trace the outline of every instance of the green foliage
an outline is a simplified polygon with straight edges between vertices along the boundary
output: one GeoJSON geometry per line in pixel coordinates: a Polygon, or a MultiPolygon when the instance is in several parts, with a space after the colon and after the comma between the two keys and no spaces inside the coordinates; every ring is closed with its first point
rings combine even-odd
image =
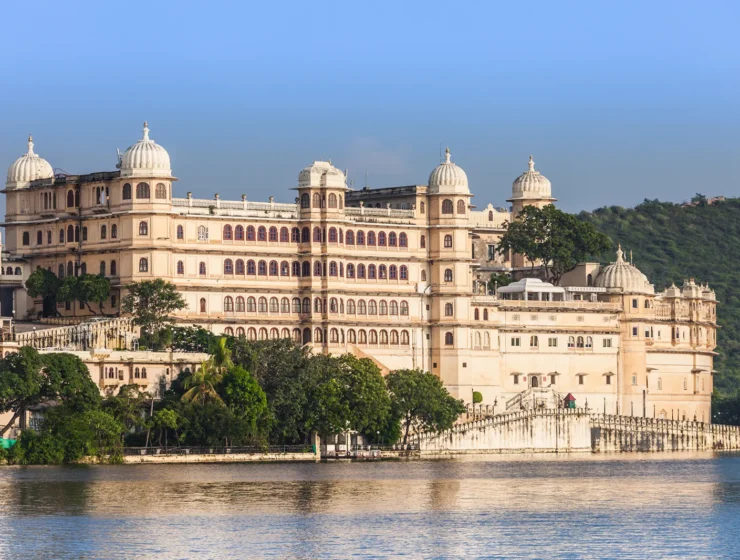
{"type": "Polygon", "coordinates": [[[408,436],[411,426],[417,431],[429,431],[438,432],[450,429],[459,416],[466,410],[462,402],[452,397],[437,376],[417,369],[413,370],[404,369],[391,372],[386,379],[388,389],[391,395],[392,405],[397,415],[401,420],[403,432],[403,445],[407,444],[408,436]]]}
{"type": "Polygon", "coordinates": [[[255,378],[246,370],[237,366],[232,366],[223,377],[220,389],[223,401],[233,414],[243,422],[248,435],[255,439],[262,438],[266,435],[269,423],[269,412],[266,395],[255,378]]]}
{"type": "MultiPolygon", "coordinates": [[[[718,320],[718,356],[715,362],[715,388],[722,394],[733,394],[740,386],[740,293],[737,289],[737,264],[740,260],[740,199],[734,198],[708,204],[704,195],[696,195],[693,206],[646,200],[632,210],[614,206],[601,208],[591,213],[581,212],[579,219],[595,226],[621,245],[628,252],[633,251],[635,265],[655,283],[657,289],[662,289],[674,282],[679,286],[686,278],[695,277],[700,282],[706,282],[715,290],[720,303],[717,308],[718,320]]],[[[601,262],[614,261],[614,246],[600,255],[601,262]]]]}
{"type": "Polygon", "coordinates": [[[62,282],[57,293],[57,300],[63,302],[70,302],[75,301],[79,302],[81,306],[85,306],[93,315],[98,313],[90,307],[90,303],[94,303],[98,305],[99,311],[102,315],[104,304],[110,296],[110,281],[103,276],[90,274],[84,274],[79,276],[68,276],[62,282]]]}
{"type": "Polygon", "coordinates": [[[497,288],[506,286],[513,282],[513,279],[510,274],[502,272],[492,272],[490,279],[487,283],[487,289],[489,293],[494,293],[497,288]]]}
{"type": "Polygon", "coordinates": [[[473,394],[473,404],[477,404],[482,403],[483,399],[482,393],[478,392],[479,391],[474,391],[473,394]]]}
{"type": "Polygon", "coordinates": [[[208,402],[215,403],[223,405],[223,400],[217,391],[217,387],[221,380],[221,374],[216,370],[207,362],[203,362],[198,369],[191,373],[184,381],[184,387],[186,390],[182,397],[183,402],[190,403],[197,403],[202,405],[208,402]]]}
{"type": "Polygon", "coordinates": [[[501,238],[498,249],[502,253],[509,251],[526,256],[533,264],[537,261],[541,261],[547,279],[557,284],[564,274],[574,269],[578,263],[582,262],[609,249],[611,245],[609,238],[592,225],[560,210],[551,205],[540,208],[526,205],[513,222],[506,223],[506,232],[501,238]]]}
{"type": "Polygon", "coordinates": [[[171,341],[172,349],[176,351],[191,352],[201,352],[208,353],[212,352],[215,346],[217,337],[211,332],[201,327],[173,327],[171,330],[171,341]]]}
{"type": "Polygon", "coordinates": [[[159,335],[172,321],[170,315],[176,311],[184,309],[188,306],[175,285],[160,278],[152,280],[146,280],[129,284],[126,288],[128,292],[121,302],[123,312],[133,314],[135,324],[141,326],[143,331],[155,336],[159,335]]]}
{"type": "Polygon", "coordinates": [[[46,317],[56,315],[57,293],[61,284],[59,278],[51,271],[41,268],[37,268],[34,272],[30,274],[25,284],[29,296],[33,298],[42,297],[43,303],[43,315],[46,317]]]}

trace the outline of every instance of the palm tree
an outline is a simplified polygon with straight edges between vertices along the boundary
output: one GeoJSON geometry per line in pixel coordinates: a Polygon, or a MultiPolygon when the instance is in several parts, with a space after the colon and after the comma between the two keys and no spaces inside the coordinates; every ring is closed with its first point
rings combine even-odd
{"type": "Polygon", "coordinates": [[[231,358],[231,351],[227,345],[227,337],[218,337],[216,341],[212,355],[208,361],[209,365],[208,367],[213,370],[213,373],[220,379],[226,371],[234,365],[231,358]]]}
{"type": "Polygon", "coordinates": [[[224,404],[216,389],[216,387],[220,379],[220,375],[211,364],[210,360],[202,362],[199,368],[185,379],[184,386],[187,390],[182,397],[182,401],[189,403],[194,402],[198,402],[204,404],[209,401],[224,404]]]}

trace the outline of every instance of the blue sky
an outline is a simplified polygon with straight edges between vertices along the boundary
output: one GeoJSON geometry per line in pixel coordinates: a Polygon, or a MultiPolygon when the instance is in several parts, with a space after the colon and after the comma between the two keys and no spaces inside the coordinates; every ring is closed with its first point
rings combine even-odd
{"type": "Polygon", "coordinates": [[[169,150],[178,182],[175,194],[229,198],[292,200],[298,171],[315,159],[330,158],[339,168],[347,168],[355,186],[384,186],[423,183],[439,160],[440,145],[450,147],[454,160],[466,170],[477,205],[504,205],[513,179],[525,169],[530,152],[552,185],[560,207],[573,212],[605,205],[633,206],[647,197],[681,202],[697,193],[740,196],[740,33],[740,2],[272,2],[76,1],[1,2],[0,15],[0,166],[7,166],[25,151],[26,135],[33,132],[37,153],[71,174],[114,169],[117,148],[124,149],[140,137],[142,120],[148,119],[152,138],[169,150]]]}

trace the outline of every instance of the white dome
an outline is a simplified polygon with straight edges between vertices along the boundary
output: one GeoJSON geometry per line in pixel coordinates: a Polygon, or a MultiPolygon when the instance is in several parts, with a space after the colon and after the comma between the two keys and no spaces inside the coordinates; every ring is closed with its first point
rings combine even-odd
{"type": "Polygon", "coordinates": [[[344,173],[332,165],[330,161],[315,161],[310,165],[300,171],[298,178],[298,187],[321,187],[346,188],[346,178],[344,173]]]}
{"type": "Polygon", "coordinates": [[[551,190],[551,183],[546,177],[535,170],[535,164],[532,156],[530,156],[529,165],[529,169],[521,175],[513,182],[512,189],[512,196],[511,200],[518,199],[552,199],[551,190]]]}
{"type": "Polygon", "coordinates": [[[144,121],[143,138],[127,149],[121,157],[118,167],[120,168],[122,177],[127,176],[150,176],[154,175],[171,176],[171,167],[169,154],[164,148],[153,141],[149,139],[149,131],[147,123],[144,121]]]}
{"type": "Polygon", "coordinates": [[[437,166],[431,173],[429,177],[429,194],[442,193],[446,193],[469,194],[468,181],[467,175],[462,168],[451,162],[450,150],[447,148],[444,162],[437,166]]]}
{"type": "Polygon", "coordinates": [[[619,290],[624,292],[650,294],[654,294],[654,288],[645,275],[633,265],[623,260],[623,252],[620,245],[617,251],[617,261],[603,268],[594,283],[596,287],[601,287],[614,290],[619,290]]]}
{"type": "Polygon", "coordinates": [[[54,174],[51,165],[41,157],[34,153],[33,148],[34,146],[31,135],[28,139],[28,152],[19,158],[9,167],[7,175],[7,184],[14,184],[27,183],[35,180],[52,178],[54,174]]]}

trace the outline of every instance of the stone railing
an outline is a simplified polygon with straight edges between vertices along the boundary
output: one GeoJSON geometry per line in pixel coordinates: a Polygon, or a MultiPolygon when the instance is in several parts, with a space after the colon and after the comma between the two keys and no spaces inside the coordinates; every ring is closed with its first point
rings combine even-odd
{"type": "Polygon", "coordinates": [[[346,216],[356,216],[379,217],[394,218],[409,219],[415,217],[415,210],[411,209],[373,208],[361,206],[362,207],[345,207],[344,211],[346,216]]]}
{"type": "Polygon", "coordinates": [[[19,346],[30,346],[38,349],[87,350],[93,348],[101,348],[118,349],[128,347],[130,342],[136,335],[136,328],[130,318],[115,318],[69,326],[23,332],[16,334],[16,340],[19,346]]]}
{"type": "Polygon", "coordinates": [[[272,216],[277,217],[298,217],[298,207],[296,203],[256,202],[246,201],[230,201],[215,199],[173,198],[172,203],[173,207],[190,214],[244,217],[272,216]]]}
{"type": "MultiPolygon", "coordinates": [[[[501,308],[522,309],[532,309],[536,308],[553,309],[572,309],[595,310],[621,311],[621,307],[620,303],[604,302],[576,301],[549,301],[527,300],[506,300],[498,298],[498,302],[501,308]]],[[[474,295],[473,301],[475,304],[476,298],[474,295]]]]}

